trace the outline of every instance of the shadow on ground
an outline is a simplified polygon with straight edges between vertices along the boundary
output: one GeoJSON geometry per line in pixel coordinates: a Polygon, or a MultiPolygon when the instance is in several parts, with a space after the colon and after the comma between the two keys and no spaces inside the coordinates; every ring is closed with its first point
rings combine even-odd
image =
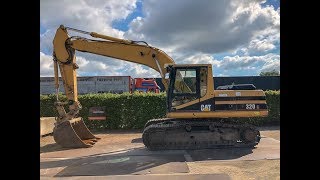
{"type": "Polygon", "coordinates": [[[73,148],[64,148],[57,144],[58,143],[54,143],[52,144],[48,144],[41,147],[40,148],[40,154],[43,153],[52,152],[61,151],[71,149],[73,148]]]}
{"type": "Polygon", "coordinates": [[[134,138],[136,139],[132,139],[131,142],[132,143],[143,143],[142,138],[134,138]]]}
{"type": "Polygon", "coordinates": [[[237,159],[243,156],[253,153],[252,148],[226,148],[224,149],[207,149],[193,150],[189,150],[187,151],[190,156],[192,157],[193,161],[197,161],[214,160],[228,160],[237,159]]]}
{"type": "MultiPolygon", "coordinates": [[[[150,151],[143,147],[141,148],[134,148],[125,152],[121,152],[117,154],[113,152],[95,155],[72,159],[48,161],[40,163],[40,169],[44,169],[61,167],[65,167],[64,169],[55,175],[55,177],[74,176],[98,176],[115,175],[138,174],[160,174],[183,173],[188,173],[189,171],[186,161],[191,161],[185,159],[186,151],[181,150],[173,151],[175,150],[165,151],[150,151]]],[[[218,160],[226,160],[239,158],[248,154],[252,153],[252,149],[242,148],[232,148],[228,149],[214,149],[192,150],[187,151],[193,161],[218,160]]]]}
{"type": "MultiPolygon", "coordinates": [[[[73,149],[75,148],[66,148],[62,147],[56,143],[51,143],[53,144],[48,144],[40,147],[40,154],[43,153],[54,152],[66,150],[73,149]]],[[[142,138],[135,138],[131,140],[131,143],[143,143],[142,138]]]]}

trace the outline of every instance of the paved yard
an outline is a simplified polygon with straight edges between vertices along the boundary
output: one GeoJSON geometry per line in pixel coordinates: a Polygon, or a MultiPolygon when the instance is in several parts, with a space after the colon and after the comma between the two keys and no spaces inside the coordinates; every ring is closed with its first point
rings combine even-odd
{"type": "Polygon", "coordinates": [[[262,137],[261,141],[255,149],[245,149],[241,148],[229,149],[219,149],[191,150],[150,151],[145,148],[141,139],[141,133],[134,131],[109,131],[105,133],[95,133],[101,140],[96,143],[94,147],[90,148],[74,149],[68,149],[62,148],[56,144],[51,136],[44,137],[40,138],[40,173],[41,179],[45,179],[53,177],[74,178],[81,179],[85,178],[104,179],[128,179],[166,179],[170,177],[173,179],[272,179],[280,179],[280,131],[279,127],[265,127],[260,128],[262,137]]]}

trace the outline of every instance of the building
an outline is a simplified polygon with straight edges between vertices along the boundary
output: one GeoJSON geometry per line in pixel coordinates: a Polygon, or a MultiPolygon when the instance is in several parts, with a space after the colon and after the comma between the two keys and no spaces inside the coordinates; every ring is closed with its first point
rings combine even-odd
{"type": "MultiPolygon", "coordinates": [[[[79,77],[77,78],[78,88],[78,94],[97,93],[106,93],[104,92],[117,93],[130,92],[132,91],[133,79],[129,76],[89,76],[87,77],[79,77]]],[[[55,88],[54,77],[40,77],[40,94],[54,94],[55,92],[55,88]]],[[[63,93],[64,93],[64,89],[61,77],[59,81],[60,86],[59,91],[63,93]]]]}

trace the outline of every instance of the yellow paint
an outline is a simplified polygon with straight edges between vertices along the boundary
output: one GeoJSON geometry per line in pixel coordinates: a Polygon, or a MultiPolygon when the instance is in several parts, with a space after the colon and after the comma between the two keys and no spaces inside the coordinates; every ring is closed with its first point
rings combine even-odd
{"type": "Polygon", "coordinates": [[[223,111],[205,112],[171,112],[167,114],[167,117],[170,118],[220,118],[239,117],[255,117],[260,116],[264,117],[268,115],[268,111],[266,110],[262,110],[264,111],[223,111]]]}
{"type": "Polygon", "coordinates": [[[266,101],[264,100],[237,100],[233,101],[215,101],[215,104],[266,104],[266,101]]]}
{"type": "Polygon", "coordinates": [[[214,94],[216,98],[217,97],[234,97],[251,96],[265,96],[265,94],[263,90],[215,90],[214,94]],[[241,95],[240,96],[236,96],[236,92],[240,92],[241,95]],[[227,94],[227,96],[219,96],[219,94],[227,94]]]}

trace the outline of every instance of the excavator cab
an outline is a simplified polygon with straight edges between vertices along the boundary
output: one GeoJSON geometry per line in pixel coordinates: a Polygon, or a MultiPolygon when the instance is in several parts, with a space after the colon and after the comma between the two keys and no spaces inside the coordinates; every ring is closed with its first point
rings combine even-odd
{"type": "Polygon", "coordinates": [[[168,108],[168,112],[177,112],[185,109],[180,107],[188,107],[187,109],[196,111],[199,109],[198,106],[194,106],[201,100],[199,99],[206,95],[207,91],[208,65],[175,65],[168,68],[170,76],[170,82],[168,90],[167,98],[168,102],[167,106],[168,108]]]}
{"type": "Polygon", "coordinates": [[[211,64],[176,64],[168,67],[166,72],[169,72],[169,77],[170,81],[167,93],[167,118],[174,118],[218,118],[241,117],[249,117],[266,116],[268,115],[268,111],[266,103],[266,98],[263,90],[259,90],[248,86],[236,86],[232,89],[222,89],[220,88],[215,90],[214,86],[214,82],[211,64]]]}

